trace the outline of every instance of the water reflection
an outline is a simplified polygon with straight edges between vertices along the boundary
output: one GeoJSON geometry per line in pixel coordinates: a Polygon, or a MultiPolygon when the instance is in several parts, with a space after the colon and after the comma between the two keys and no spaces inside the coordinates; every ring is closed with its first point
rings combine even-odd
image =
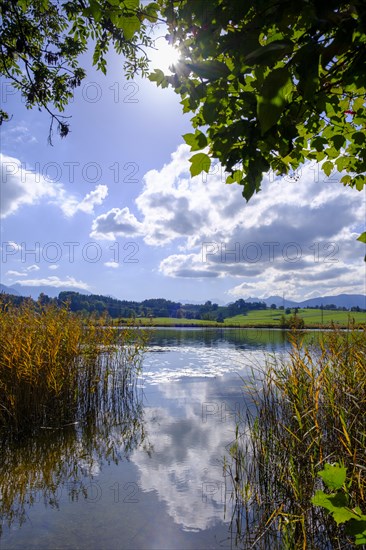
{"type": "Polygon", "coordinates": [[[223,459],[235,437],[235,425],[244,410],[245,403],[240,376],[244,377],[263,361],[265,349],[283,351],[287,345],[280,331],[267,337],[257,331],[209,330],[155,330],[143,359],[143,371],[139,379],[110,383],[109,391],[94,399],[95,407],[87,422],[58,429],[45,429],[34,439],[18,444],[7,444],[0,452],[0,484],[1,498],[0,513],[4,519],[2,542],[5,548],[47,548],[60,546],[64,548],[151,549],[187,549],[232,547],[229,530],[231,517],[225,510],[228,489],[223,469],[223,459]]]}
{"type": "Polygon", "coordinates": [[[198,380],[186,379],[159,385],[159,395],[157,399],[163,405],[147,407],[145,416],[146,428],[155,453],[150,457],[136,449],[130,460],[139,467],[139,485],[143,491],[154,491],[165,505],[169,516],[186,531],[206,530],[224,521],[224,515],[226,482],[223,470],[223,457],[235,438],[235,425],[242,413],[244,404],[239,379],[223,377],[215,380],[198,380]]]}
{"type": "Polygon", "coordinates": [[[118,463],[122,460],[129,458],[134,449],[141,447],[144,452],[150,453],[150,447],[147,440],[143,419],[142,395],[134,383],[128,386],[117,383],[118,377],[114,377],[114,389],[110,391],[108,399],[100,402],[100,409],[88,418],[84,424],[75,424],[58,428],[43,428],[37,436],[17,443],[9,441],[2,446],[0,453],[0,514],[3,520],[3,525],[10,527],[14,522],[20,527],[26,520],[30,509],[41,502],[52,508],[58,508],[61,500],[76,501],[80,498],[91,498],[90,490],[98,490],[97,486],[90,483],[100,472],[104,464],[118,463]]]}
{"type": "Polygon", "coordinates": [[[186,346],[190,346],[207,348],[211,347],[215,348],[230,347],[246,349],[264,349],[268,351],[282,348],[289,344],[288,331],[269,329],[209,328],[198,327],[198,328],[181,329],[173,328],[163,328],[149,329],[149,334],[150,338],[149,342],[152,347],[157,346],[163,347],[186,346]]]}

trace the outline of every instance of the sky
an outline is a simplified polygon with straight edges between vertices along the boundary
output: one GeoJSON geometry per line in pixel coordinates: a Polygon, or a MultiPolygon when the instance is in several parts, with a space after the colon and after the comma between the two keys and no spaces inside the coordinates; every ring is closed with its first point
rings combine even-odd
{"type": "MultiPolygon", "coordinates": [[[[129,300],[164,298],[184,302],[204,302],[209,300],[223,304],[242,298],[278,295],[294,300],[344,293],[366,293],[365,245],[355,240],[363,230],[366,213],[366,194],[342,186],[339,172],[326,177],[315,163],[306,165],[296,174],[282,178],[274,177],[272,172],[263,175],[262,190],[246,204],[238,184],[226,185],[224,168],[214,161],[208,174],[191,177],[189,171],[191,154],[181,135],[192,131],[189,115],[183,115],[178,96],[170,89],[162,89],[146,79],[128,80],[124,77],[121,58],[111,53],[106,76],[96,72],[85,55],[87,77],[64,114],[70,116],[71,132],[64,140],[54,134],[53,147],[47,143],[50,117],[37,109],[27,110],[19,95],[5,79],[1,80],[1,103],[13,118],[0,127],[1,180],[1,282],[6,285],[19,284],[30,286],[46,285],[69,290],[77,289],[129,300]]],[[[151,65],[164,68],[171,54],[162,37],[151,65]]]]}

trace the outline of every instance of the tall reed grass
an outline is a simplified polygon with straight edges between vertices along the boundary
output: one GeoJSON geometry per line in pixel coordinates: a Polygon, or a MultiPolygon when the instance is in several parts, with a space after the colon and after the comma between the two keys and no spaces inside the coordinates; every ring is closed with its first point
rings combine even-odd
{"type": "Polygon", "coordinates": [[[100,407],[110,393],[111,384],[127,385],[131,383],[138,368],[141,351],[144,345],[145,335],[140,331],[127,328],[120,331],[108,326],[107,319],[82,318],[72,314],[66,307],[60,308],[53,305],[36,305],[30,301],[17,306],[6,302],[6,298],[0,297],[0,435],[20,435],[31,432],[40,427],[60,426],[86,418],[100,407]],[[112,374],[122,370],[123,374],[122,380],[112,374]]]}
{"type": "Polygon", "coordinates": [[[303,345],[302,334],[293,334],[291,355],[288,359],[268,358],[266,368],[261,373],[253,373],[253,380],[245,386],[249,403],[245,416],[237,429],[236,438],[231,450],[231,462],[226,463],[225,468],[231,477],[235,504],[232,527],[236,534],[237,542],[245,548],[314,549],[353,548],[353,540],[323,510],[312,506],[311,499],[316,489],[322,488],[318,473],[326,463],[338,462],[346,466],[349,477],[350,506],[358,506],[366,512],[366,331],[353,330],[346,332],[336,331],[322,336],[316,346],[303,345]]]}

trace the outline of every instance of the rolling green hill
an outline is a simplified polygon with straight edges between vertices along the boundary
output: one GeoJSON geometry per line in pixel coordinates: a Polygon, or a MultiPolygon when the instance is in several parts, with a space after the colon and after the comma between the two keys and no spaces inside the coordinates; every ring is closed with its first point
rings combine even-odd
{"type": "MultiPolygon", "coordinates": [[[[176,326],[239,327],[266,327],[281,328],[281,319],[284,312],[280,310],[270,310],[256,310],[250,311],[245,315],[239,315],[226,318],[224,322],[220,323],[213,321],[198,320],[181,318],[182,319],[164,317],[148,318],[144,317],[136,318],[135,324],[140,324],[146,326],[176,326]]],[[[305,327],[311,328],[320,327],[329,328],[333,323],[341,327],[347,327],[354,323],[359,326],[366,326],[366,312],[360,312],[338,311],[315,309],[299,309],[298,316],[304,319],[305,327]]],[[[289,319],[293,313],[284,316],[289,319]]],[[[131,319],[125,319],[125,322],[131,322],[131,319]]]]}

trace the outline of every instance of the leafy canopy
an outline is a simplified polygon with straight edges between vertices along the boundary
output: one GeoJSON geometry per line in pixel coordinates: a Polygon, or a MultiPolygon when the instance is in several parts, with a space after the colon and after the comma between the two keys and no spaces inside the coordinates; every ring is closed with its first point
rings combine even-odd
{"type": "MultiPolygon", "coordinates": [[[[157,0],[143,6],[138,0],[19,0],[11,2],[0,0],[1,25],[0,34],[0,73],[22,92],[28,109],[34,106],[46,109],[51,114],[50,142],[54,120],[62,138],[70,131],[66,116],[55,115],[54,110],[62,112],[85,77],[85,71],[79,64],[79,57],[93,44],[94,48],[93,61],[95,66],[105,74],[107,66],[106,55],[110,44],[125,57],[125,74],[130,78],[140,71],[145,76],[148,71],[146,48],[151,42],[146,23],[166,22],[169,42],[179,48],[181,59],[173,68],[170,76],[156,69],[149,79],[163,87],[172,86],[181,97],[184,112],[191,113],[194,132],[183,136],[192,149],[191,175],[209,171],[212,159],[218,159],[228,173],[227,183],[237,182],[243,186],[243,195],[247,201],[260,189],[263,173],[271,169],[279,176],[295,170],[306,160],[319,163],[326,176],[337,170],[342,173],[341,182],[362,191],[366,181],[366,2],[355,0],[351,3],[344,0],[251,0],[157,0]]],[[[0,124],[9,114],[0,109],[0,124]]],[[[366,232],[358,238],[366,243],[366,232]]]]}
{"type": "MultiPolygon", "coordinates": [[[[183,137],[194,153],[191,159],[191,175],[210,170],[211,158],[218,159],[228,172],[227,183],[237,182],[243,186],[243,195],[247,201],[260,189],[263,173],[271,169],[279,176],[296,169],[306,160],[319,162],[327,177],[335,170],[343,173],[341,182],[361,191],[365,184],[366,154],[366,3],[362,0],[350,3],[343,0],[300,0],[293,2],[286,0],[209,0],[189,0],[173,1],[159,0],[162,17],[167,21],[170,40],[180,51],[181,59],[172,69],[172,75],[167,76],[157,69],[149,78],[162,87],[171,86],[181,97],[184,112],[193,114],[192,123],[195,131],[183,137]]],[[[366,243],[366,233],[359,238],[366,243]]]]}
{"type": "MultiPolygon", "coordinates": [[[[79,57],[94,45],[93,64],[105,74],[107,69],[106,55],[111,44],[117,52],[125,57],[124,69],[127,77],[131,77],[139,71],[146,75],[148,64],[144,48],[151,42],[147,35],[145,21],[155,21],[157,5],[152,3],[142,8],[139,4],[139,0],[86,0],[68,1],[46,0],[19,0],[15,1],[0,1],[1,26],[0,33],[0,75],[4,76],[14,87],[20,90],[27,108],[37,107],[46,109],[52,117],[49,138],[51,143],[53,122],[57,121],[57,129],[62,138],[70,132],[67,117],[55,114],[55,111],[62,112],[72,98],[75,90],[86,76],[85,70],[79,65],[79,57]]],[[[9,118],[9,114],[0,109],[0,124],[9,118]]]]}

